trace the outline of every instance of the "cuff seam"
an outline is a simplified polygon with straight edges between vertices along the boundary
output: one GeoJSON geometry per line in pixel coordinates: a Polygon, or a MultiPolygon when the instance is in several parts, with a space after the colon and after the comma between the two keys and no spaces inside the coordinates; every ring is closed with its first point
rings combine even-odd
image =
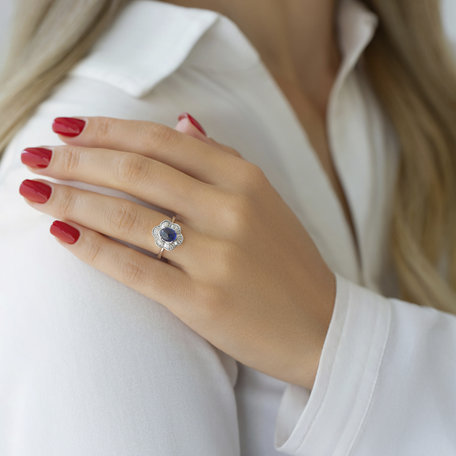
{"type": "Polygon", "coordinates": [[[314,454],[331,454],[335,452],[342,456],[348,456],[358,441],[372,404],[391,331],[392,307],[389,299],[340,275],[336,274],[340,293],[322,353],[314,385],[311,391],[294,385],[288,385],[283,396],[276,423],[276,434],[275,438],[276,450],[295,455],[314,454]],[[294,422],[286,415],[288,409],[293,415],[300,411],[294,422]],[[325,438],[327,432],[331,433],[325,438]]]}
{"type": "MultiPolygon", "coordinates": [[[[324,405],[327,398],[327,391],[334,373],[336,364],[332,363],[328,378],[325,385],[324,391],[320,391],[321,398],[318,404],[316,412],[313,417],[301,441],[298,445],[298,450],[300,450],[305,443],[306,437],[311,431],[319,415],[320,415],[324,405]]],[[[334,355],[334,359],[336,359],[338,354],[341,350],[341,346],[339,342],[343,336],[344,332],[345,325],[348,317],[348,307],[344,307],[343,321],[341,326],[342,330],[338,332],[337,343],[337,347],[336,351],[334,355]]],[[[350,288],[343,285],[347,288],[343,289],[345,293],[344,299],[347,299],[347,302],[350,302],[350,288]]],[[[315,383],[317,383],[318,379],[316,376],[315,383]]],[[[340,280],[338,283],[340,288],[341,283],[340,280]]],[[[318,368],[317,373],[321,371],[318,368]]],[[[312,390],[310,390],[310,394],[312,394],[312,390]]],[[[328,330],[329,333],[329,327],[328,330]]]]}
{"type": "MultiPolygon", "coordinates": [[[[386,348],[390,339],[391,329],[391,319],[392,315],[390,303],[388,301],[387,312],[387,323],[386,334],[377,365],[375,371],[375,379],[372,385],[370,394],[363,415],[361,416],[359,424],[357,429],[355,432],[352,440],[348,447],[346,454],[348,456],[352,451],[357,442],[363,428],[366,422],[366,419],[369,412],[370,411],[373,398],[378,382],[380,370],[383,363],[386,348]]],[[[378,314],[377,321],[380,317],[378,314]]]]}

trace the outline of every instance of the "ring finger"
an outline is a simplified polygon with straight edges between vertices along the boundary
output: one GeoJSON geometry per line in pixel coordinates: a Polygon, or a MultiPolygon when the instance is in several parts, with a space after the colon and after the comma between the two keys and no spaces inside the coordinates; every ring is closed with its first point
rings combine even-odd
{"type": "MultiPolygon", "coordinates": [[[[152,231],[154,227],[168,217],[162,213],[125,199],[100,194],[42,180],[26,180],[21,183],[19,191],[29,204],[33,207],[56,218],[64,219],[75,222],[101,233],[137,246],[158,255],[161,248],[156,245],[152,231]]],[[[202,236],[189,226],[176,220],[181,227],[181,231],[184,238],[185,248],[178,245],[167,255],[165,250],[163,253],[167,260],[185,269],[195,263],[195,259],[201,257],[202,252],[207,252],[209,239],[204,235],[204,247],[202,236]]]]}

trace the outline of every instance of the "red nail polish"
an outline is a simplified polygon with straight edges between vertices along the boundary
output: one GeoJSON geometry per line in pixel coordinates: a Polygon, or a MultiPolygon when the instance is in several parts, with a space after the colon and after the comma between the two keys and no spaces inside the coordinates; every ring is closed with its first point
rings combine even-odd
{"type": "Polygon", "coordinates": [[[59,239],[65,242],[70,244],[74,244],[78,239],[80,235],[79,230],[68,224],[64,222],[55,220],[50,227],[50,233],[57,237],[59,239]]]}
{"type": "Polygon", "coordinates": [[[53,189],[48,185],[44,183],[37,181],[26,179],[21,184],[19,190],[20,194],[26,198],[33,202],[41,203],[45,203],[49,198],[53,189]]]}
{"type": "Polygon", "coordinates": [[[50,161],[52,155],[52,151],[48,149],[44,148],[34,147],[24,149],[21,155],[21,159],[22,163],[31,167],[36,168],[46,168],[50,161]]]}
{"type": "Polygon", "coordinates": [[[56,117],[53,122],[52,128],[54,132],[65,136],[74,137],[79,135],[82,131],[86,123],[84,120],[70,117],[56,117]]]}
{"type": "Polygon", "coordinates": [[[206,136],[207,136],[206,132],[205,131],[198,121],[188,113],[184,112],[185,113],[181,113],[178,117],[178,121],[186,117],[198,130],[206,136]]]}

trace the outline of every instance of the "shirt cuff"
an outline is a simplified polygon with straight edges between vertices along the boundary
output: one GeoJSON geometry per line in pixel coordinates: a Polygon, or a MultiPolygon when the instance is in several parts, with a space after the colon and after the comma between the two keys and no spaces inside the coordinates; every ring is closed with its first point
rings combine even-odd
{"type": "Polygon", "coordinates": [[[324,343],[314,383],[312,390],[293,384],[287,384],[280,402],[275,424],[274,445],[276,450],[291,455],[310,455],[314,456],[336,454],[346,454],[353,445],[365,418],[373,394],[389,333],[391,318],[391,304],[389,300],[336,274],[336,296],[333,312],[324,343]]]}

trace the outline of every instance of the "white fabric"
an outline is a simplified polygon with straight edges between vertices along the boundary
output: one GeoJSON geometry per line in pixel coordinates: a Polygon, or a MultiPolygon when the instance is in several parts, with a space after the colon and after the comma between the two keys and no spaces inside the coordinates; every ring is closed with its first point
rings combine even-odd
{"type": "MultiPolygon", "coordinates": [[[[89,54],[38,108],[9,145],[0,165],[0,450],[1,456],[129,456],[150,455],[247,456],[298,455],[315,456],[456,455],[456,316],[395,299],[396,279],[386,248],[393,184],[397,169],[397,140],[364,76],[362,54],[377,27],[377,18],[356,0],[343,0],[339,14],[339,36],[344,60],[330,98],[328,123],[331,151],[349,201],[360,246],[360,264],[341,206],[291,106],[263,64],[256,50],[232,21],[216,12],[149,1],[133,1],[89,54]],[[210,136],[239,150],[245,158],[258,164],[307,229],[337,277],[337,296],[313,391],[275,379],[235,361],[212,346],[160,305],[76,259],[47,232],[53,219],[27,205],[17,191],[22,179],[37,177],[19,162],[23,147],[60,144],[50,125],[55,116],[99,115],[155,121],[174,126],[181,111],[191,112],[202,124],[210,136]]],[[[122,192],[72,181],[68,184],[140,202],[122,192]]]]}

